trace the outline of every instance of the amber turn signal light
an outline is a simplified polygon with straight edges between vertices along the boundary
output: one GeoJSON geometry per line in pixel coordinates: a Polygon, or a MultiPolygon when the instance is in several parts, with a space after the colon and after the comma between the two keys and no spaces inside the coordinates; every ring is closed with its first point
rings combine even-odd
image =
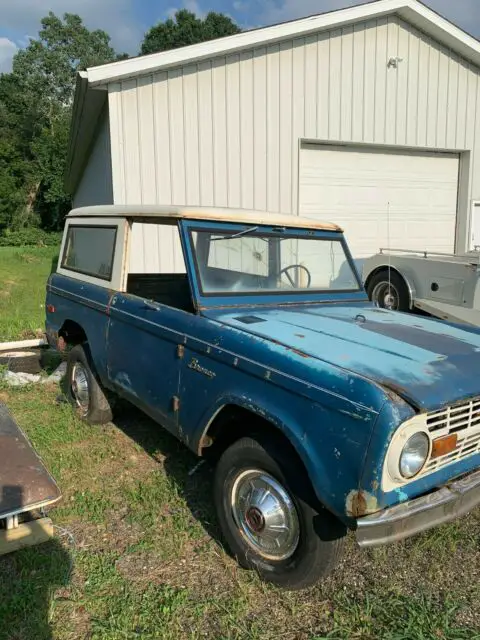
{"type": "Polygon", "coordinates": [[[435,439],[432,444],[431,460],[445,455],[454,451],[457,445],[458,438],[456,433],[439,438],[435,439]]]}

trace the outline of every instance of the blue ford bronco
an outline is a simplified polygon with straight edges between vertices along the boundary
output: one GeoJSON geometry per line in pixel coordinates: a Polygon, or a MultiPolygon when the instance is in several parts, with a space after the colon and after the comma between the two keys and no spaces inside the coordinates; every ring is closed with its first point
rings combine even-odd
{"type": "Polygon", "coordinates": [[[200,455],[215,460],[214,500],[225,542],[243,567],[256,569],[263,579],[292,590],[307,587],[328,573],[338,560],[348,528],[354,530],[359,545],[369,547],[394,542],[461,516],[480,503],[480,331],[374,307],[367,298],[341,230],[335,225],[299,217],[231,210],[150,206],[99,206],[73,210],[67,217],[59,263],[47,286],[47,332],[50,344],[68,351],[67,389],[70,400],[85,421],[102,424],[113,419],[109,399],[117,395],[129,400],[200,455]]]}

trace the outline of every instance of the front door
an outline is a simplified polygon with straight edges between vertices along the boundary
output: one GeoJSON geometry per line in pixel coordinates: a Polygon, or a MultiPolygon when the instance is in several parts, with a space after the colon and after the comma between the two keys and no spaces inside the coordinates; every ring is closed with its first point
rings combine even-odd
{"type": "Polygon", "coordinates": [[[188,314],[183,311],[127,294],[118,293],[112,300],[108,333],[107,362],[109,379],[118,392],[174,433],[177,433],[178,417],[178,401],[180,368],[179,347],[183,342],[182,326],[186,324],[188,314]]]}

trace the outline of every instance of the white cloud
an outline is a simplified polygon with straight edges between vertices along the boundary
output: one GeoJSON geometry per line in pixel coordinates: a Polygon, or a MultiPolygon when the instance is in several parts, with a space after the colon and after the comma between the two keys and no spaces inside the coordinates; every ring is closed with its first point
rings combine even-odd
{"type": "Polygon", "coordinates": [[[250,3],[242,0],[234,0],[233,5],[234,10],[238,12],[247,12],[250,7],[250,3]]]}
{"type": "Polygon", "coordinates": [[[327,12],[343,8],[364,2],[366,0],[349,0],[284,0],[279,2],[276,0],[260,0],[260,5],[262,8],[260,19],[263,24],[273,24],[311,15],[327,12]]]}
{"type": "Polygon", "coordinates": [[[11,69],[13,57],[17,51],[17,47],[15,43],[7,38],[3,37],[0,37],[0,73],[9,72],[11,69]]]}
{"type": "Polygon", "coordinates": [[[199,18],[205,18],[206,13],[200,6],[197,0],[184,0],[181,6],[171,7],[164,13],[169,18],[174,19],[175,15],[178,11],[182,9],[186,9],[191,12],[195,14],[199,18]]]}
{"type": "Polygon", "coordinates": [[[186,0],[184,3],[184,7],[189,11],[190,11],[196,15],[197,17],[202,18],[206,15],[204,10],[202,9],[197,1],[198,0],[186,0]]]}
{"type": "Polygon", "coordinates": [[[78,13],[89,28],[97,28],[104,29],[111,36],[113,45],[117,50],[132,53],[137,52],[145,29],[139,23],[135,15],[135,2],[131,0],[13,0],[0,0],[0,12],[1,18],[0,27],[3,32],[18,33],[18,41],[28,38],[25,34],[33,33],[37,34],[40,27],[40,20],[51,11],[60,16],[66,13],[78,13]]]}

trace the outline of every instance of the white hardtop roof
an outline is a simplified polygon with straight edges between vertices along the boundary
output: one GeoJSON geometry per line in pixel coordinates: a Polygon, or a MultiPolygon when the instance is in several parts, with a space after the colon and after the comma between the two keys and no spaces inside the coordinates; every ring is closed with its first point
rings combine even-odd
{"type": "Polygon", "coordinates": [[[181,219],[213,221],[218,222],[232,222],[246,224],[289,227],[341,232],[341,228],[335,224],[305,217],[239,209],[207,207],[184,207],[164,205],[99,205],[73,209],[68,215],[69,219],[77,217],[123,217],[135,219],[150,218],[164,218],[166,222],[181,219]]]}

